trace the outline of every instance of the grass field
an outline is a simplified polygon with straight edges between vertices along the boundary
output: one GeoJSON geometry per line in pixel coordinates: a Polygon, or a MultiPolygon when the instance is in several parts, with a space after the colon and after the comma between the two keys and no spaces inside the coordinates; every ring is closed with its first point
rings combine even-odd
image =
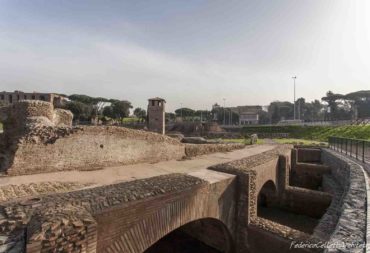
{"type": "Polygon", "coordinates": [[[126,117],[128,118],[123,118],[122,121],[122,123],[134,123],[139,122],[139,119],[134,117],[126,117]]]}
{"type": "Polygon", "coordinates": [[[273,139],[274,142],[281,144],[288,144],[301,145],[308,146],[327,145],[327,143],[326,142],[322,142],[310,140],[301,139],[287,138],[284,138],[280,139],[273,139]]]}
{"type": "MultiPolygon", "coordinates": [[[[222,141],[230,143],[240,143],[248,145],[250,144],[250,139],[246,138],[248,139],[238,138],[240,139],[222,139],[222,141]]],[[[262,139],[258,139],[257,142],[257,144],[264,144],[264,140],[262,139]]]]}
{"type": "Polygon", "coordinates": [[[289,133],[290,138],[310,140],[313,140],[321,142],[328,142],[328,137],[333,136],[351,138],[359,139],[370,140],[370,125],[365,125],[361,126],[355,125],[349,125],[347,126],[253,126],[245,127],[241,130],[243,134],[248,135],[255,133],[289,133]]]}
{"type": "MultiPolygon", "coordinates": [[[[282,138],[280,139],[272,139],[273,142],[281,144],[289,144],[298,145],[311,146],[324,145],[328,145],[326,144],[328,143],[324,142],[309,140],[302,139],[288,138],[282,138]]],[[[241,139],[222,139],[222,141],[232,143],[241,143],[249,145],[250,143],[249,139],[245,139],[239,138],[241,139]]],[[[265,140],[263,139],[258,139],[257,144],[265,144],[265,140]]]]}

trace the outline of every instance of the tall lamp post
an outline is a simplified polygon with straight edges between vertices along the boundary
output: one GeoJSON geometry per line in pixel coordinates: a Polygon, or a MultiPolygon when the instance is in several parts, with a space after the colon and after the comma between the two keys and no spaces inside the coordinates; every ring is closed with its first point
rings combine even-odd
{"type": "Polygon", "coordinates": [[[181,120],[183,120],[182,106],[182,103],[180,103],[181,109],[180,107],[181,116],[181,120]]]}
{"type": "Polygon", "coordinates": [[[225,118],[226,120],[225,115],[226,112],[225,107],[225,100],[227,99],[223,98],[224,103],[223,112],[224,116],[223,114],[224,118],[223,116],[223,125],[225,125],[225,118]]]}
{"type": "Polygon", "coordinates": [[[292,77],[294,81],[294,121],[296,118],[296,82],[297,76],[294,76],[292,77]]]}

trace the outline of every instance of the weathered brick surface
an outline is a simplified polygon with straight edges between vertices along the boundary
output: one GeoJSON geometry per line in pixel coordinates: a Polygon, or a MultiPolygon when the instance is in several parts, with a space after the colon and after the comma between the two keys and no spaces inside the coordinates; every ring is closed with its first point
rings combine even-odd
{"type": "MultiPolygon", "coordinates": [[[[279,178],[279,165],[284,163],[279,163],[279,156],[288,157],[290,153],[290,146],[281,146],[275,149],[243,159],[211,167],[209,169],[237,175],[237,204],[236,215],[237,219],[236,234],[237,252],[249,252],[251,240],[249,242],[248,226],[256,220],[257,216],[257,197],[260,190],[265,183],[270,180],[275,183],[275,185],[281,186],[281,182],[286,183],[286,176],[282,179],[279,178]]],[[[285,163],[287,166],[289,163],[285,163]]]]}
{"type": "Polygon", "coordinates": [[[40,183],[35,183],[15,185],[10,185],[0,186],[0,203],[3,202],[20,198],[30,197],[35,196],[49,194],[53,193],[66,192],[79,189],[88,186],[88,184],[84,184],[73,182],[44,182],[40,183]]]}
{"type": "Polygon", "coordinates": [[[180,159],[185,155],[183,144],[172,138],[153,133],[119,127],[83,127],[58,138],[53,139],[53,143],[25,143],[19,144],[14,156],[12,164],[8,170],[8,174],[16,175],[55,171],[76,170],[87,170],[98,169],[103,167],[138,163],[141,162],[156,162],[165,160],[180,159]]]}
{"type": "MultiPolygon", "coordinates": [[[[352,242],[356,239],[363,240],[365,233],[362,229],[366,226],[366,210],[364,206],[366,202],[366,191],[364,185],[362,170],[346,160],[339,159],[328,151],[324,151],[322,159],[334,168],[332,176],[324,179],[323,188],[326,192],[320,192],[289,186],[290,160],[290,146],[276,148],[276,149],[243,159],[211,167],[210,169],[235,175],[216,182],[209,183],[197,177],[179,174],[173,174],[73,192],[46,196],[26,202],[10,202],[0,206],[0,235],[3,240],[0,244],[0,252],[22,252],[26,241],[27,252],[47,252],[56,249],[72,252],[142,252],[158,240],[170,232],[192,221],[201,222],[211,218],[223,225],[227,230],[217,230],[215,237],[203,238],[203,234],[192,234],[197,238],[221,250],[231,249],[235,241],[237,252],[252,252],[262,246],[274,247],[270,252],[287,252],[292,241],[314,242],[323,241],[335,242],[341,240],[345,242],[352,242]],[[310,212],[318,212],[318,217],[329,207],[312,235],[307,234],[277,223],[257,216],[257,196],[267,182],[273,182],[277,190],[280,205],[299,213],[310,212]],[[225,233],[231,238],[225,241],[225,233]]],[[[354,250],[345,249],[346,252],[363,252],[354,250]]],[[[308,250],[295,250],[294,252],[311,252],[308,250]]]]}
{"type": "Polygon", "coordinates": [[[10,175],[31,174],[45,172],[71,170],[84,170],[97,169],[104,166],[129,164],[141,162],[155,162],[173,159],[181,159],[185,154],[185,147],[179,141],[166,136],[148,132],[117,127],[82,127],[72,128],[72,113],[61,109],[54,109],[51,103],[40,101],[20,101],[4,109],[4,135],[1,139],[0,162],[0,170],[10,175]]]}
{"type": "Polygon", "coordinates": [[[229,143],[227,144],[185,144],[185,150],[186,156],[191,157],[213,153],[218,152],[228,152],[233,150],[245,148],[244,144],[229,143]]]}
{"type": "Polygon", "coordinates": [[[301,163],[297,163],[292,169],[290,179],[291,185],[310,189],[315,190],[319,189],[322,185],[323,176],[331,173],[331,170],[329,166],[317,164],[301,163]]]}
{"type": "MultiPolygon", "coordinates": [[[[331,166],[333,175],[340,188],[343,188],[343,194],[336,201],[337,212],[330,211],[331,216],[327,218],[333,222],[338,221],[335,230],[330,238],[329,243],[338,243],[344,247],[340,248],[340,252],[363,252],[366,250],[360,246],[365,246],[366,241],[367,199],[365,172],[362,167],[351,160],[332,150],[324,149],[322,155],[323,162],[331,166]],[[359,247],[355,247],[357,243],[359,247]]],[[[327,252],[338,252],[338,249],[328,249],[327,252]]],[[[319,229],[317,232],[320,233],[319,229]]]]}
{"type": "MultiPolygon", "coordinates": [[[[152,213],[155,203],[159,209],[150,215],[153,219],[159,215],[163,215],[163,221],[167,220],[169,228],[163,228],[158,239],[170,231],[180,219],[168,220],[173,214],[176,219],[178,212],[190,211],[189,215],[183,221],[201,218],[213,211],[212,205],[208,205],[207,184],[199,178],[180,174],[167,175],[107,186],[61,194],[45,196],[40,199],[33,199],[23,202],[13,202],[0,206],[0,221],[1,225],[0,236],[5,239],[1,242],[0,252],[7,252],[15,248],[24,238],[27,233],[27,252],[47,252],[51,249],[59,249],[65,252],[95,252],[102,244],[100,253],[107,250],[108,245],[104,243],[104,236],[108,236],[112,241],[119,240],[120,235],[124,235],[123,229],[125,225],[129,232],[136,217],[141,222],[145,222],[144,214],[139,211],[152,213]],[[145,204],[144,199],[152,199],[154,205],[150,208],[145,204]],[[189,196],[188,203],[182,194],[189,196]],[[195,206],[199,206],[199,211],[193,211],[195,206]],[[200,191],[199,195],[193,193],[200,191]],[[126,219],[130,213],[130,219],[126,219]],[[99,236],[99,242],[95,241],[99,236]],[[204,203],[202,207],[199,203],[204,203]]],[[[152,228],[153,232],[158,229],[157,225],[152,228]]],[[[138,223],[136,230],[144,223],[138,223]]],[[[154,242],[148,241],[147,246],[154,242]]]]}
{"type": "Polygon", "coordinates": [[[298,152],[297,155],[298,162],[309,163],[320,163],[321,161],[321,149],[319,148],[296,148],[297,152],[298,152]]]}
{"type": "Polygon", "coordinates": [[[280,206],[285,209],[291,212],[306,215],[310,217],[317,218],[321,218],[325,213],[330,205],[332,199],[332,195],[328,193],[317,191],[296,187],[289,186],[284,192],[280,201],[280,206]]]}

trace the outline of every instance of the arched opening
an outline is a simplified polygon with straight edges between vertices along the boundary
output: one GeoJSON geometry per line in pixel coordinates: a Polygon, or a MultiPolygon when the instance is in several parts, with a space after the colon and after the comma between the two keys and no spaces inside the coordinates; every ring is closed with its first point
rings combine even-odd
{"type": "Polygon", "coordinates": [[[232,239],[228,228],[219,220],[211,218],[206,218],[198,220],[186,224],[169,233],[158,241],[145,251],[145,253],[161,253],[165,252],[178,253],[225,253],[229,253],[234,252],[232,239]]]}
{"type": "Polygon", "coordinates": [[[267,209],[276,207],[278,202],[277,190],[275,185],[273,181],[269,180],[262,187],[258,195],[257,204],[257,215],[263,217],[264,215],[267,211],[267,209]]]}

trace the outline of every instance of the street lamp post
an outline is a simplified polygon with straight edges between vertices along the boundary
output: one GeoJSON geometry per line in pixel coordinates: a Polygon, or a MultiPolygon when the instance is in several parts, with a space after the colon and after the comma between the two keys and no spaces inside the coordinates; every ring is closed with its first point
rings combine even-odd
{"type": "Polygon", "coordinates": [[[182,107],[182,103],[180,103],[181,109],[180,107],[181,115],[181,120],[183,120],[183,114],[182,110],[183,112],[182,107]]]}
{"type": "Polygon", "coordinates": [[[232,125],[233,124],[232,119],[232,110],[230,108],[230,125],[232,125]]]}
{"type": "Polygon", "coordinates": [[[224,118],[223,116],[223,125],[225,125],[225,112],[226,114],[225,107],[225,100],[227,99],[223,98],[224,103],[223,112],[224,116],[223,114],[224,118]]]}
{"type": "Polygon", "coordinates": [[[297,76],[294,76],[292,77],[294,81],[294,121],[296,118],[296,80],[297,76]]]}

